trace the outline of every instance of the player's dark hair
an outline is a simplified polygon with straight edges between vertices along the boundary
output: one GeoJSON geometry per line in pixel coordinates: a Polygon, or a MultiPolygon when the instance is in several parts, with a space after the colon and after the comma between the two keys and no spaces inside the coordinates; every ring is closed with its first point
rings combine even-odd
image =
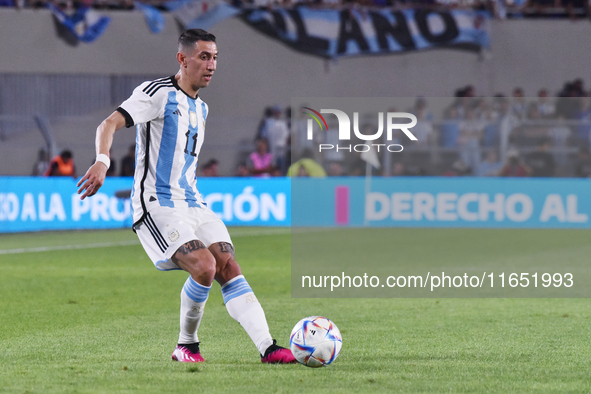
{"type": "Polygon", "coordinates": [[[201,41],[216,42],[216,37],[212,34],[202,29],[196,28],[198,29],[190,29],[183,32],[180,36],[178,40],[178,45],[179,51],[184,48],[194,48],[196,42],[201,41]]]}

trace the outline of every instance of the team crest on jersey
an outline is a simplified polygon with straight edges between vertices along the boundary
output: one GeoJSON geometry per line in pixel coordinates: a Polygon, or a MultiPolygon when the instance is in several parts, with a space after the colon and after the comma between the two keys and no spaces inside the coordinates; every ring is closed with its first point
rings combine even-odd
{"type": "Polygon", "coordinates": [[[195,112],[191,111],[190,112],[190,122],[192,127],[197,127],[197,114],[195,112]]]}
{"type": "Polygon", "coordinates": [[[168,237],[172,243],[178,240],[180,236],[180,233],[175,229],[171,230],[173,231],[168,232],[168,237]]]}

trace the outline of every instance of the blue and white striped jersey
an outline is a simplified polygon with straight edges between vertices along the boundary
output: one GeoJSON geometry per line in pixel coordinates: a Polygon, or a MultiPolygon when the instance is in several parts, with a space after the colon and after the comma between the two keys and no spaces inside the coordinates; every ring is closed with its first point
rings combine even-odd
{"type": "Polygon", "coordinates": [[[197,189],[196,178],[197,159],[204,139],[205,123],[208,111],[207,105],[198,97],[194,99],[187,95],[179,86],[174,76],[141,83],[130,96],[117,110],[126,118],[126,127],[137,126],[136,145],[136,165],[132,195],[132,201],[134,225],[141,221],[146,213],[156,206],[177,207],[198,207],[202,202],[202,198],[197,189]]]}

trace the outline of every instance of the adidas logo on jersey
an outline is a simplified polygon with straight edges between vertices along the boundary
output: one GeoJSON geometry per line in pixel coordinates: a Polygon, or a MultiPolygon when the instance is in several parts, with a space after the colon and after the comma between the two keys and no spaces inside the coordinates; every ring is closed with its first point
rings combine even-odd
{"type": "Polygon", "coordinates": [[[179,116],[179,117],[183,115],[181,113],[178,109],[174,111],[173,114],[175,114],[179,116]]]}

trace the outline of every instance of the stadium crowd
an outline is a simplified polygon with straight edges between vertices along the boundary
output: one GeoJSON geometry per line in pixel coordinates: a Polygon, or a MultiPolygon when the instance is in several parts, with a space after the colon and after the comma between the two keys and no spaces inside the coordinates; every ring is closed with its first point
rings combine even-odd
{"type": "MultiPolygon", "coordinates": [[[[390,108],[388,112],[406,111],[417,116],[417,124],[411,129],[418,141],[409,141],[402,133],[392,141],[387,141],[384,136],[373,143],[393,143],[403,145],[403,151],[395,153],[379,152],[380,168],[373,168],[373,174],[381,176],[492,176],[591,177],[591,91],[587,90],[582,79],[575,79],[564,84],[560,91],[552,94],[545,88],[539,89],[533,97],[528,97],[522,88],[515,87],[509,95],[499,93],[493,97],[478,97],[474,87],[470,85],[458,88],[451,98],[408,98],[409,108],[390,108]]],[[[366,173],[366,163],[358,152],[343,150],[318,151],[318,144],[339,142],[337,127],[330,127],[326,133],[318,133],[311,142],[307,136],[307,117],[298,112],[292,120],[291,108],[274,105],[266,108],[257,128],[253,133],[252,144],[240,147],[238,156],[213,158],[199,166],[198,176],[213,177],[222,175],[266,177],[282,176],[360,176],[366,173]],[[218,160],[238,163],[233,173],[220,174],[218,160]]],[[[62,175],[75,176],[74,170],[63,174],[56,170],[63,154],[74,156],[68,149],[50,160],[45,150],[40,150],[37,161],[33,166],[32,175],[62,175]]],[[[119,160],[113,159],[108,176],[134,176],[134,146],[130,146],[128,152],[119,160]]],[[[377,128],[377,114],[360,114],[363,123],[358,126],[364,134],[373,134],[377,128]]],[[[349,142],[353,145],[364,142],[355,137],[349,142]]]]}
{"type": "MultiPolygon", "coordinates": [[[[591,163],[589,152],[591,133],[591,93],[585,87],[582,79],[566,82],[560,91],[552,95],[544,88],[538,90],[534,97],[526,97],[522,88],[515,87],[510,95],[498,94],[493,97],[477,97],[473,86],[467,86],[457,89],[451,100],[417,98],[409,108],[391,108],[390,112],[401,110],[414,114],[419,121],[412,131],[419,141],[410,141],[402,137],[393,143],[400,143],[405,148],[401,153],[380,153],[381,170],[374,169],[374,174],[386,176],[404,175],[465,176],[542,176],[589,177],[591,173],[591,163]]],[[[302,158],[312,159],[323,167],[328,175],[365,175],[365,163],[358,154],[330,150],[322,153],[311,151],[313,147],[306,137],[306,129],[302,123],[293,125],[289,152],[293,152],[294,162],[302,158]]],[[[360,129],[367,129],[366,134],[373,134],[377,128],[376,122],[367,121],[360,129]]],[[[315,143],[331,143],[330,129],[322,140],[315,143]]],[[[375,114],[369,114],[363,119],[375,118],[375,114]]],[[[291,119],[286,115],[286,123],[290,125],[291,119]]],[[[351,141],[352,145],[363,141],[351,141]]],[[[388,143],[384,140],[375,142],[388,143]]]]}
{"type": "MultiPolygon", "coordinates": [[[[395,9],[413,8],[452,9],[466,9],[487,10],[498,19],[531,17],[553,18],[568,17],[572,19],[591,17],[590,4],[588,0],[227,0],[233,5],[241,8],[256,7],[279,7],[306,6],[327,8],[358,7],[387,7],[395,9]]],[[[129,10],[134,9],[134,0],[0,0],[0,7],[33,8],[46,8],[49,2],[61,9],[68,10],[77,8],[81,5],[96,9],[129,10]]],[[[169,0],[142,0],[142,4],[150,5],[162,11],[168,11],[166,4],[169,0]]],[[[206,8],[215,4],[216,0],[197,0],[205,3],[206,8]]]]}

